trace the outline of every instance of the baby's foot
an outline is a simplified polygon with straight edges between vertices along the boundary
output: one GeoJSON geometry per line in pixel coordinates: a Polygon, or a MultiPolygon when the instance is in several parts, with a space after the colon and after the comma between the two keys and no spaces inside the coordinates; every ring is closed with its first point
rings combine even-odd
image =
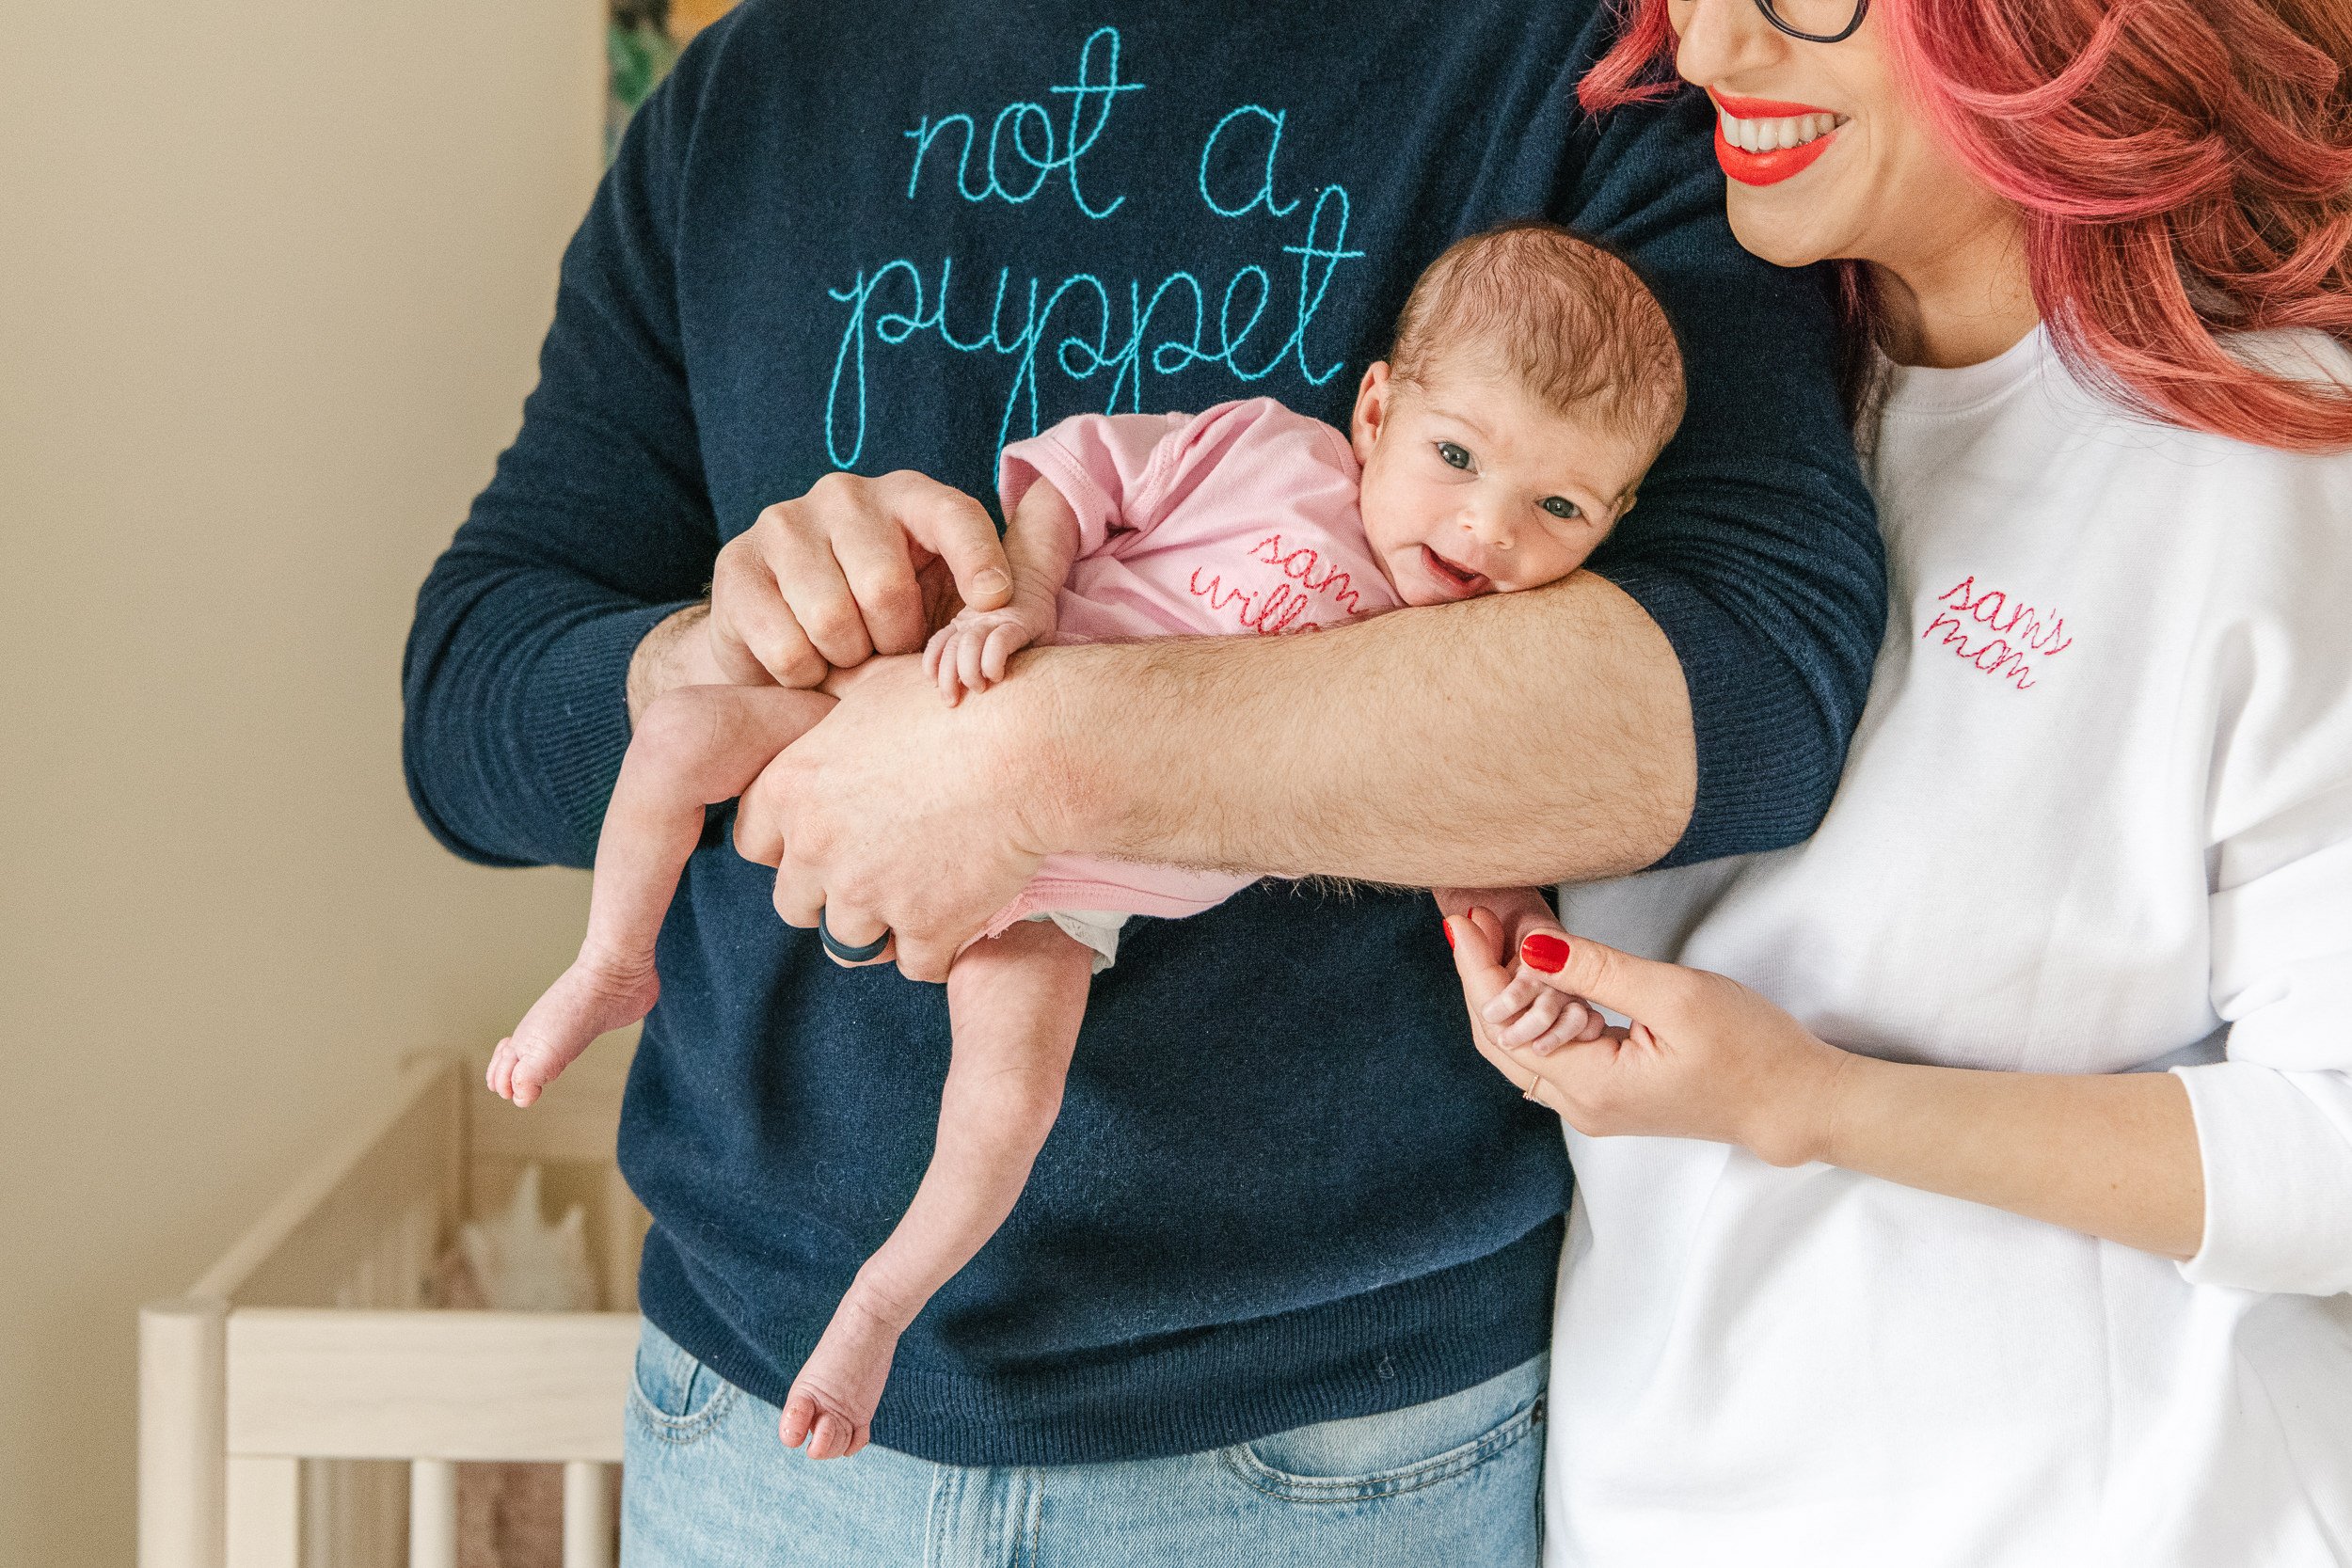
{"type": "Polygon", "coordinates": [[[649,965],[641,972],[626,972],[583,958],[576,960],[529,1010],[514,1035],[499,1042],[485,1077],[490,1089],[524,1108],[599,1036],[644,1018],[659,995],[659,977],[649,965]]]}
{"type": "Polygon", "coordinates": [[[819,1460],[849,1456],[860,1450],[869,1439],[871,1420],[888,1376],[901,1329],[861,1304],[855,1288],[837,1310],[795,1381],[783,1410],[779,1433],[787,1448],[798,1448],[805,1441],[808,1458],[819,1460]]]}

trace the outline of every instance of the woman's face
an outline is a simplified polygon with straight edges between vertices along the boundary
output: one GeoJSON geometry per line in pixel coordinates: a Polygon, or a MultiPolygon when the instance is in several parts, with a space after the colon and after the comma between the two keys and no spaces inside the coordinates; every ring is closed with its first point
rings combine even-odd
{"type": "MultiPolygon", "coordinates": [[[[1794,266],[1832,258],[1867,259],[1906,273],[1968,247],[2007,212],[2003,204],[1966,175],[1910,104],[1882,45],[1881,11],[1905,0],[1883,0],[1852,36],[1836,43],[1804,42],[1773,27],[1752,0],[1669,0],[1679,75],[1708,93],[1717,110],[1716,153],[1728,177],[1727,209],[1731,227],[1744,248],[1776,264],[1794,266]]],[[[1854,0],[1779,0],[1779,14],[1802,30],[1833,35],[1851,19],[1854,0]]]]}

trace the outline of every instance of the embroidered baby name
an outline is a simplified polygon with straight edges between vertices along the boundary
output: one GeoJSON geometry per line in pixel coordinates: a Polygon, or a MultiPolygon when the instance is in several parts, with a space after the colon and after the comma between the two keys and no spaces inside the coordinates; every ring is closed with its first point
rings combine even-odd
{"type": "Polygon", "coordinates": [[[1936,639],[1959,659],[2023,692],[2037,685],[2037,664],[2064,653],[2072,644],[2062,615],[2014,598],[1996,589],[1979,590],[1972,574],[1935,600],[1946,608],[1938,611],[1922,635],[1924,640],[1936,639]]]}
{"type": "Polygon", "coordinates": [[[1274,636],[1290,630],[1314,630],[1317,604],[1349,618],[1360,614],[1359,599],[1347,572],[1335,565],[1326,565],[1311,546],[1287,546],[1279,533],[1261,540],[1249,552],[1248,560],[1277,567],[1284,580],[1255,590],[1226,586],[1220,575],[1196,566],[1187,583],[1191,594],[1207,601],[1213,610],[1232,613],[1243,629],[1274,636]]]}

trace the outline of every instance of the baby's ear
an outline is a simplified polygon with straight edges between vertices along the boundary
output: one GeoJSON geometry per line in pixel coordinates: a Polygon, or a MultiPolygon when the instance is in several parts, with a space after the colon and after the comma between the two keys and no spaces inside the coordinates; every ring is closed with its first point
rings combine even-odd
{"type": "Polygon", "coordinates": [[[1385,421],[1393,383],[1391,366],[1386,360],[1375,360],[1367,369],[1361,380],[1351,420],[1350,444],[1359,464],[1366,463],[1385,421]]]}
{"type": "Polygon", "coordinates": [[[1632,509],[1638,499],[1638,486],[1629,488],[1621,494],[1613,510],[1613,520],[1621,520],[1632,509]]]}

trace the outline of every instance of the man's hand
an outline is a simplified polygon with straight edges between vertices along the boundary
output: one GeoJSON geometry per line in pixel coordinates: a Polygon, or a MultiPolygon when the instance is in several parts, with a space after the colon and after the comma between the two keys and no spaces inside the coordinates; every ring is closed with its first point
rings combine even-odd
{"type": "Polygon", "coordinates": [[[919,473],[898,472],[873,479],[844,473],[828,474],[803,497],[768,507],[751,528],[723,546],[714,566],[708,636],[712,657],[726,681],[814,688],[832,668],[851,668],[874,654],[910,654],[925,646],[942,577],[950,578],[963,604],[986,610],[1004,604],[1013,583],[994,524],[978,500],[919,473]]]}
{"type": "Polygon", "coordinates": [[[1013,698],[1028,682],[1017,682],[950,709],[914,657],[876,660],[836,687],[838,706],[772,762],[741,798],[735,827],[737,850],[750,860],[777,866],[775,907],[788,925],[814,929],[821,909],[830,933],[853,947],[892,933],[898,968],[911,979],[943,981],[954,954],[1020,891],[1048,851],[1062,847],[1054,815],[1067,793],[1056,780],[1053,759],[1029,741],[1013,698]]]}

